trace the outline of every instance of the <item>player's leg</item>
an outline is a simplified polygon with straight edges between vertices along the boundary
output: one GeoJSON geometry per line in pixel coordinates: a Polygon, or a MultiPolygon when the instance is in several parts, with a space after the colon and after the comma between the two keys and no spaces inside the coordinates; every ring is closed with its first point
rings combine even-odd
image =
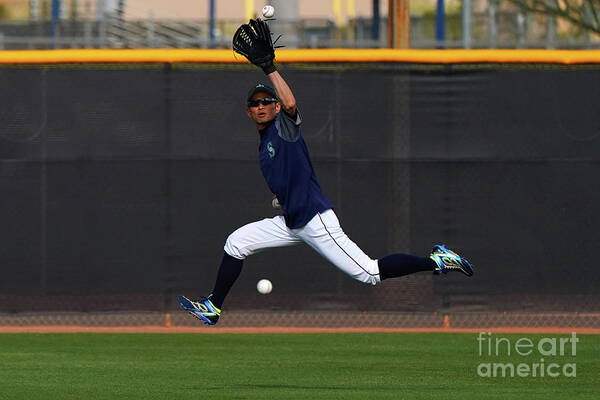
{"type": "Polygon", "coordinates": [[[229,235],[224,246],[224,250],[226,254],[239,260],[243,260],[249,256],[263,251],[270,248],[282,247],[296,245],[303,242],[286,226],[284,217],[280,215],[272,218],[268,218],[247,224],[239,228],[229,235]]]}
{"type": "Polygon", "coordinates": [[[328,210],[313,217],[309,223],[301,228],[291,230],[295,233],[305,242],[325,258],[344,272],[353,278],[362,282],[369,283],[374,285],[381,280],[378,262],[367,255],[344,233],[333,210],[328,210]]]}
{"type": "Polygon", "coordinates": [[[235,231],[227,238],[224,248],[224,253],[212,293],[208,296],[195,301],[182,296],[177,297],[181,306],[193,315],[208,324],[213,325],[217,322],[221,312],[222,305],[231,288],[241,273],[244,258],[269,248],[288,246],[299,244],[303,242],[288,229],[282,216],[272,218],[254,222],[243,226],[235,231]]]}
{"type": "Polygon", "coordinates": [[[472,275],[472,269],[466,260],[442,246],[436,245],[431,257],[422,257],[405,254],[391,254],[376,260],[372,259],[363,252],[355,243],[350,240],[340,227],[339,222],[332,209],[315,216],[306,226],[298,230],[294,230],[303,240],[340,269],[355,279],[367,283],[375,284],[382,280],[393,278],[423,271],[434,271],[434,273],[446,272],[450,270],[459,270],[467,275],[472,275]]]}
{"type": "Polygon", "coordinates": [[[243,260],[247,257],[270,248],[282,247],[296,245],[302,243],[300,239],[292,233],[286,225],[283,216],[276,216],[276,217],[250,223],[239,228],[231,234],[227,238],[224,248],[224,253],[221,265],[218,272],[214,288],[212,292],[213,303],[220,308],[227,294],[239,276],[243,265],[243,260]]]}

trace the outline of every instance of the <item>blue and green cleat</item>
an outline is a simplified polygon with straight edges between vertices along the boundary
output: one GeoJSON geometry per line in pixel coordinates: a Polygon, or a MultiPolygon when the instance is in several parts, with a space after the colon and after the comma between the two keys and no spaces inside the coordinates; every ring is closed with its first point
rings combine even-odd
{"type": "Polygon", "coordinates": [[[437,275],[443,273],[445,274],[450,271],[459,271],[468,276],[473,276],[473,269],[471,265],[468,261],[452,251],[448,249],[443,245],[434,245],[430,257],[437,265],[433,273],[437,275]]]}
{"type": "Polygon", "coordinates": [[[187,311],[192,315],[209,325],[215,325],[218,321],[221,311],[221,310],[214,306],[209,297],[201,297],[198,301],[191,300],[181,294],[177,299],[182,308],[187,311]]]}

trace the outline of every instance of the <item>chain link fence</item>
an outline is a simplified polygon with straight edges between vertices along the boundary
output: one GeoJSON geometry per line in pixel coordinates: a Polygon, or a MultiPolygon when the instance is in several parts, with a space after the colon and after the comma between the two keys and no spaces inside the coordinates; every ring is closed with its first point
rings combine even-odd
{"type": "MultiPolygon", "coordinates": [[[[239,20],[215,20],[214,36],[210,35],[210,22],[206,20],[184,20],[153,18],[130,19],[111,13],[100,19],[80,18],[53,21],[45,20],[32,21],[26,20],[16,21],[0,20],[0,49],[101,48],[231,48],[231,39],[237,27],[247,21],[239,20]]],[[[573,24],[542,15],[526,14],[513,10],[502,10],[491,16],[486,12],[475,12],[472,17],[472,33],[468,39],[463,37],[462,16],[457,13],[446,14],[446,30],[442,41],[436,39],[436,22],[434,14],[416,15],[411,16],[410,47],[416,49],[453,48],[532,48],[595,49],[600,48],[600,37],[595,33],[583,30],[573,24]]],[[[387,17],[380,20],[379,37],[373,37],[373,22],[371,18],[357,18],[342,26],[337,26],[332,19],[304,19],[296,21],[275,21],[272,28],[274,32],[295,32],[291,35],[285,34],[279,43],[289,48],[385,48],[389,46],[387,35],[387,17]]]]}

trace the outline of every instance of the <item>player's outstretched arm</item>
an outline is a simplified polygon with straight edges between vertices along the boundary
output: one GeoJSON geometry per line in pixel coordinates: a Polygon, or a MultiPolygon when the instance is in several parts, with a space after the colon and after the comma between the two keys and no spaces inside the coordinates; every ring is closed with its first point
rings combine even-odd
{"type": "Polygon", "coordinates": [[[290,88],[287,83],[283,78],[278,71],[273,71],[267,75],[276,91],[281,104],[285,112],[294,117],[296,116],[296,101],[294,96],[290,88]]]}
{"type": "Polygon", "coordinates": [[[256,19],[251,19],[248,24],[243,24],[239,27],[234,35],[232,45],[235,52],[244,56],[253,64],[261,68],[268,77],[276,91],[284,111],[295,117],[296,115],[296,104],[294,96],[291,90],[274,65],[275,53],[270,30],[267,22],[258,18],[256,19]]]}

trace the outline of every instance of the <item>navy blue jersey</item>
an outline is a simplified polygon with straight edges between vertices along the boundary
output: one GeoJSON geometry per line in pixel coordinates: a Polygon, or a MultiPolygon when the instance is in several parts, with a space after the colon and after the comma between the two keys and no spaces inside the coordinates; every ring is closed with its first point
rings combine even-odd
{"type": "Polygon", "coordinates": [[[299,112],[295,119],[282,110],[267,128],[260,131],[259,160],[261,170],[272,193],[276,195],[282,207],[286,225],[290,228],[298,228],[307,224],[317,213],[325,211],[333,207],[323,193],[316,177],[310,158],[307,146],[301,135],[301,120],[299,112]]]}

